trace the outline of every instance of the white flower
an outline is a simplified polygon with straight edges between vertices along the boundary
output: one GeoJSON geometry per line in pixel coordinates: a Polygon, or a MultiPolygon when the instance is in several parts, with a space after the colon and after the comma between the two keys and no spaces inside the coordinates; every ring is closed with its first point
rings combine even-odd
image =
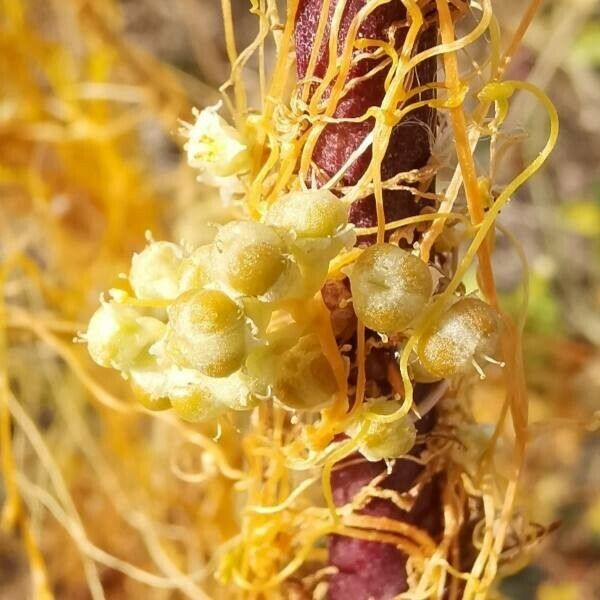
{"type": "Polygon", "coordinates": [[[189,139],[183,148],[187,151],[188,165],[204,172],[207,184],[216,178],[228,177],[247,170],[249,157],[248,148],[238,131],[224,120],[217,112],[220,107],[220,103],[200,111],[193,109],[195,120],[193,124],[185,124],[182,133],[189,139]]]}

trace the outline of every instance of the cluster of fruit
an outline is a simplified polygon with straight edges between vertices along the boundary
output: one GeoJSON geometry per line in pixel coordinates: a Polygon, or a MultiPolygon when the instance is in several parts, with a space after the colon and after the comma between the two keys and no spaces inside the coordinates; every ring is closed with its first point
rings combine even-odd
{"type": "MultiPolygon", "coordinates": [[[[483,301],[473,297],[453,298],[452,303],[438,320],[427,326],[427,308],[431,306],[434,288],[431,268],[416,256],[394,245],[385,243],[371,246],[364,251],[349,271],[353,305],[357,317],[369,328],[385,336],[405,338],[420,330],[415,353],[408,364],[412,381],[431,382],[463,374],[474,368],[481,373],[477,360],[495,361],[491,357],[498,343],[500,318],[495,309],[483,301]]],[[[415,428],[410,416],[401,416],[401,402],[396,399],[373,399],[366,403],[365,409],[347,430],[348,434],[359,441],[358,450],[369,460],[400,458],[411,449],[416,439],[415,428]],[[390,420],[384,417],[397,413],[397,418],[390,420]]]]}
{"type": "MultiPolygon", "coordinates": [[[[404,332],[417,324],[430,303],[434,287],[430,268],[416,256],[392,244],[377,244],[366,249],[357,260],[350,274],[354,310],[361,321],[372,330],[385,334],[404,332]]],[[[495,362],[491,357],[497,346],[499,334],[499,316],[496,310],[482,300],[468,296],[456,299],[440,318],[420,335],[416,355],[411,362],[411,373],[415,381],[433,381],[466,373],[481,359],[495,362]]]]}

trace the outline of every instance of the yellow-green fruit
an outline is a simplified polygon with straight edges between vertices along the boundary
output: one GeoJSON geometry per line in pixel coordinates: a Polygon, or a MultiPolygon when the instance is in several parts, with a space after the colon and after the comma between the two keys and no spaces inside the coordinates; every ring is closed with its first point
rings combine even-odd
{"type": "Polygon", "coordinates": [[[228,409],[237,410],[246,410],[252,407],[254,402],[244,378],[238,373],[222,378],[214,378],[203,375],[197,370],[164,365],[150,359],[140,368],[133,369],[129,374],[132,386],[140,403],[151,410],[161,410],[172,407],[181,418],[194,422],[214,419],[228,409]]]}
{"type": "Polygon", "coordinates": [[[273,390],[274,397],[286,407],[297,410],[318,410],[331,402],[337,390],[336,380],[332,368],[321,349],[316,335],[308,335],[303,337],[292,347],[283,353],[277,362],[273,390]]]}
{"type": "Polygon", "coordinates": [[[451,377],[472,369],[472,361],[484,356],[490,356],[496,351],[499,335],[499,316],[496,310],[479,299],[466,297],[459,300],[444,314],[437,323],[420,338],[417,351],[420,362],[429,373],[440,378],[451,377]]]}
{"type": "MultiPolygon", "coordinates": [[[[437,377],[427,371],[422,365],[416,352],[413,350],[410,354],[408,361],[408,370],[411,381],[422,383],[430,383],[441,380],[437,377]]],[[[400,345],[396,352],[396,357],[399,368],[400,366],[401,357],[404,350],[404,345],[400,345]]]]}
{"type": "Polygon", "coordinates": [[[156,366],[145,365],[144,367],[131,369],[129,372],[130,383],[136,399],[140,404],[149,410],[156,411],[161,411],[171,408],[171,403],[168,396],[169,392],[169,376],[166,370],[157,368],[156,366]]]}
{"type": "Polygon", "coordinates": [[[313,295],[322,285],[328,272],[329,262],[344,248],[350,249],[354,244],[356,239],[354,230],[346,225],[348,210],[345,202],[328,190],[318,190],[293,192],[283,197],[270,206],[264,218],[266,222],[293,234],[290,240],[290,249],[301,270],[304,283],[304,296],[313,295]]]}
{"type": "MultiPolygon", "coordinates": [[[[367,431],[366,435],[359,444],[359,451],[370,461],[399,458],[408,453],[414,445],[416,440],[416,428],[409,417],[403,416],[392,422],[383,422],[375,420],[366,421],[367,431]]],[[[400,402],[388,400],[377,400],[369,403],[368,412],[377,415],[389,415],[400,409],[400,402]]],[[[352,437],[358,435],[365,423],[364,414],[361,419],[348,428],[347,433],[352,437]]]]}
{"type": "Polygon", "coordinates": [[[357,260],[350,276],[354,309],[358,317],[368,328],[387,334],[404,331],[422,311],[431,297],[433,286],[431,274],[426,264],[417,257],[392,244],[377,244],[366,249],[357,260]]]}
{"type": "Polygon", "coordinates": [[[331,236],[342,227],[347,224],[347,217],[348,211],[345,203],[330,191],[317,189],[313,190],[293,192],[282,197],[270,206],[265,216],[266,223],[294,231],[299,238],[322,238],[331,236]]]}
{"type": "Polygon", "coordinates": [[[274,229],[266,225],[250,221],[235,221],[221,227],[214,241],[212,255],[218,276],[231,288],[243,295],[250,296],[259,296],[265,294],[278,280],[282,275],[286,267],[286,250],[284,242],[274,229]]]}
{"type": "Polygon", "coordinates": [[[246,329],[245,318],[241,308],[223,292],[212,290],[192,290],[183,294],[168,308],[169,326],[166,349],[168,357],[179,366],[196,369],[202,373],[214,377],[224,377],[239,369],[245,357],[246,345],[246,329]]]}
{"type": "Polygon", "coordinates": [[[101,366],[124,370],[132,366],[149,346],[159,339],[165,329],[165,324],[155,318],[142,316],[136,308],[115,303],[103,303],[94,314],[90,320],[85,336],[88,346],[88,350],[93,360],[101,366]]]}
{"type": "Polygon", "coordinates": [[[183,249],[175,243],[160,241],[150,243],[142,252],[133,255],[129,277],[130,283],[136,296],[141,299],[175,299],[179,293],[178,282],[178,272],[184,256],[183,249]]]}
{"type": "Polygon", "coordinates": [[[175,413],[184,420],[191,422],[201,422],[215,419],[221,415],[227,408],[209,386],[201,385],[196,385],[186,392],[177,393],[171,396],[171,405],[175,413]]]}

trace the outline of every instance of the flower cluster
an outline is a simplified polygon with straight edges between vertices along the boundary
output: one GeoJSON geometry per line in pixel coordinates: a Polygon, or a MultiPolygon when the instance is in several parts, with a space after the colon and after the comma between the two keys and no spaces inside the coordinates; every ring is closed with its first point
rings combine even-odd
{"type": "Polygon", "coordinates": [[[355,237],[352,227],[348,225],[346,205],[330,191],[310,191],[291,192],[267,209],[261,222],[247,220],[233,221],[219,228],[212,243],[195,249],[164,241],[151,241],[142,252],[133,256],[128,277],[132,296],[121,290],[113,290],[93,316],[84,335],[92,358],[101,366],[117,369],[129,380],[144,406],[153,409],[173,408],[183,419],[197,421],[216,417],[226,409],[241,410],[251,408],[260,398],[271,397],[288,408],[302,410],[319,408],[330,402],[336,390],[332,369],[322,350],[310,319],[303,319],[301,307],[318,292],[326,277],[330,262],[342,249],[352,247],[355,237]]]}

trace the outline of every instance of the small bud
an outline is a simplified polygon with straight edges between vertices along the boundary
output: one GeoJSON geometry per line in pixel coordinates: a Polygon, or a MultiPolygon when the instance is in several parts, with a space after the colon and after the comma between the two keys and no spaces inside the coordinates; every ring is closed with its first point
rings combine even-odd
{"type": "MultiPolygon", "coordinates": [[[[406,416],[391,422],[384,422],[373,420],[368,422],[366,436],[362,440],[359,446],[360,453],[368,460],[374,462],[385,459],[399,458],[408,453],[414,445],[416,440],[416,429],[410,418],[406,416]]],[[[389,415],[400,409],[400,403],[392,400],[378,399],[369,402],[367,408],[368,412],[378,415],[389,415]]],[[[345,431],[351,437],[356,437],[364,425],[364,414],[345,431]]]]}

